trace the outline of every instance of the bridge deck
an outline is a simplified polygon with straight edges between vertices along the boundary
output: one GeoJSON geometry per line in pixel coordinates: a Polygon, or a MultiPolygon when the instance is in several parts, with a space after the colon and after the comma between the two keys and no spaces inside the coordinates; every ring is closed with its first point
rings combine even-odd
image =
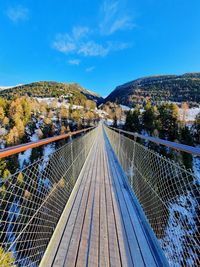
{"type": "Polygon", "coordinates": [[[121,168],[101,127],[100,126],[97,139],[91,150],[87,160],[80,175],[75,188],[68,204],[62,216],[59,228],[54,236],[54,239],[50,247],[50,252],[43,262],[43,266],[53,266],[57,267],[66,266],[81,266],[89,266],[93,267],[98,266],[159,266],[163,265],[156,259],[155,251],[152,248],[143,228],[141,221],[136,212],[134,202],[121,173],[121,168]]]}

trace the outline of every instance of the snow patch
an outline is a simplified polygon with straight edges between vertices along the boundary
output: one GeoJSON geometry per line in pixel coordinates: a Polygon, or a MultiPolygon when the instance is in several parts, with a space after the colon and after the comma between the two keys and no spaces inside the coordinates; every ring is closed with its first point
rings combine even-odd
{"type": "Polygon", "coordinates": [[[186,121],[195,121],[196,117],[200,112],[200,108],[191,108],[185,111],[183,109],[179,108],[179,116],[181,120],[185,118],[186,121]]]}
{"type": "MultiPolygon", "coordinates": [[[[18,157],[19,166],[20,170],[21,170],[30,163],[30,159],[32,152],[32,148],[29,149],[24,152],[19,154],[18,157]]],[[[37,128],[34,133],[33,133],[31,137],[30,135],[30,141],[33,142],[37,141],[39,140],[37,132],[38,132],[37,128]]]]}
{"type": "MultiPolygon", "coordinates": [[[[170,204],[169,209],[169,216],[165,232],[165,236],[160,241],[161,246],[165,252],[166,256],[170,261],[171,258],[170,266],[174,266],[177,267],[186,262],[188,266],[194,266],[198,259],[198,255],[197,251],[199,251],[200,247],[197,243],[196,237],[198,232],[198,226],[196,222],[198,204],[195,197],[188,190],[187,194],[179,196],[175,199],[174,203],[170,204]],[[191,248],[193,243],[195,250],[191,248]],[[188,248],[188,242],[190,243],[188,248]],[[176,258],[173,256],[176,255],[176,258]]],[[[193,170],[195,178],[193,182],[194,186],[200,186],[200,158],[196,156],[193,156],[193,170]]]]}

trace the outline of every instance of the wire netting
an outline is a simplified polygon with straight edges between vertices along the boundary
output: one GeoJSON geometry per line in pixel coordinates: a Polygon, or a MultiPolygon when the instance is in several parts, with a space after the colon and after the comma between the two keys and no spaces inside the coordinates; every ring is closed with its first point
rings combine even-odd
{"type": "Polygon", "coordinates": [[[72,191],[87,156],[96,136],[96,128],[82,136],[75,139],[64,145],[53,153],[47,158],[41,158],[19,172],[18,172],[6,179],[1,179],[0,192],[0,266],[38,266],[50,240],[59,219],[72,191]]]}
{"type": "Polygon", "coordinates": [[[139,201],[148,220],[169,262],[170,266],[200,266],[200,180],[196,177],[192,171],[188,171],[185,167],[176,162],[165,157],[129,138],[107,127],[104,127],[110,142],[128,178],[130,185],[139,201]]]}

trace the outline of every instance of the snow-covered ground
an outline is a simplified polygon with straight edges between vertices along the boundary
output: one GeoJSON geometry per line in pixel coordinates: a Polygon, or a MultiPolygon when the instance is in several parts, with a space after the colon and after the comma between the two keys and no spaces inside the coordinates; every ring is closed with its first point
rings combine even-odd
{"type": "Polygon", "coordinates": [[[121,106],[122,110],[126,111],[129,111],[130,109],[131,108],[125,105],[121,105],[120,103],[120,108],[121,106]]]}
{"type": "Polygon", "coordinates": [[[48,105],[52,103],[56,98],[52,97],[35,97],[35,100],[36,98],[38,102],[41,103],[43,101],[45,101],[48,105]]]}
{"type": "Polygon", "coordinates": [[[48,163],[50,157],[53,152],[55,152],[55,143],[51,143],[46,145],[45,144],[43,151],[43,159],[44,159],[43,161],[39,167],[40,172],[42,172],[44,170],[48,163]]]}
{"type": "Polygon", "coordinates": [[[106,123],[108,126],[112,126],[114,121],[112,119],[108,119],[107,118],[106,123]]]}
{"type": "Polygon", "coordinates": [[[104,118],[109,115],[106,111],[99,109],[95,109],[95,113],[99,115],[100,118],[104,118]]]}
{"type": "Polygon", "coordinates": [[[72,109],[83,109],[84,107],[80,105],[72,105],[72,109]]]}
{"type": "Polygon", "coordinates": [[[188,194],[177,197],[174,204],[170,204],[169,211],[169,215],[167,228],[165,232],[165,237],[160,241],[162,249],[163,248],[168,260],[170,260],[170,266],[178,267],[181,266],[181,262],[183,265],[184,259],[187,263],[187,266],[194,266],[195,261],[199,256],[193,252],[191,248],[191,244],[195,244],[198,240],[195,240],[195,234],[198,230],[195,219],[197,215],[196,211],[197,203],[191,193],[188,192],[188,194]],[[190,237],[188,240],[188,235],[190,237]]]}
{"type": "Polygon", "coordinates": [[[18,85],[10,86],[0,86],[0,90],[9,89],[13,88],[24,85],[22,84],[16,84],[18,85]]]}
{"type": "MultiPolygon", "coordinates": [[[[57,99],[58,98],[51,97],[47,98],[43,97],[45,98],[39,97],[34,98],[40,103],[43,101],[44,101],[49,105],[51,105],[53,101],[57,99]]],[[[70,108],[70,104],[68,100],[66,99],[61,100],[63,101],[57,101],[56,106],[57,104],[57,108],[60,108],[62,106],[66,107],[68,109],[70,108]]],[[[71,108],[75,110],[76,109],[81,109],[85,108],[81,105],[71,105],[71,108]]]]}
{"type": "MultiPolygon", "coordinates": [[[[196,116],[200,113],[200,108],[189,108],[188,110],[184,111],[183,109],[179,108],[179,117],[181,120],[185,118],[186,121],[190,121],[191,122],[195,121],[196,116]]],[[[122,109],[123,110],[125,111],[134,110],[134,108],[130,108],[130,107],[124,105],[120,105],[122,109]]],[[[144,109],[140,109],[140,112],[143,113],[144,111],[144,109]]]]}
{"type": "MultiPolygon", "coordinates": [[[[195,197],[192,193],[192,188],[186,192],[185,191],[185,195],[181,195],[174,199],[174,201],[169,207],[169,215],[167,227],[165,231],[165,236],[160,242],[163,249],[168,259],[171,259],[170,266],[178,267],[186,261],[186,266],[195,266],[199,256],[196,251],[200,251],[200,246],[196,239],[198,234],[198,227],[196,218],[198,217],[197,210],[199,205],[195,197]],[[192,243],[195,248],[193,250],[192,243]],[[173,256],[176,255],[176,258],[173,256]]],[[[190,187],[200,185],[200,158],[194,155],[193,160],[193,169],[195,180],[191,183],[190,187]]]]}
{"type": "MultiPolygon", "coordinates": [[[[30,158],[32,153],[32,149],[29,149],[25,151],[26,152],[21,153],[18,155],[18,159],[20,170],[24,168],[24,166],[28,165],[30,162],[30,158]]],[[[38,141],[39,137],[38,139],[38,135],[37,133],[38,131],[37,128],[32,136],[30,136],[30,140],[31,142],[38,141]]]]}
{"type": "Polygon", "coordinates": [[[179,116],[181,120],[185,118],[186,121],[190,121],[191,122],[195,121],[196,116],[200,113],[200,108],[191,108],[185,111],[183,109],[179,108],[179,116]]]}
{"type": "MultiPolygon", "coordinates": [[[[24,167],[26,167],[30,162],[30,158],[32,153],[32,149],[29,149],[24,152],[19,154],[18,157],[19,167],[21,171],[24,167]]],[[[30,138],[30,142],[35,142],[39,140],[38,134],[38,130],[41,126],[43,124],[43,120],[39,120],[35,119],[36,124],[36,128],[34,132],[35,133],[31,133],[31,132],[28,126],[26,128],[26,133],[29,137],[30,138]]]]}

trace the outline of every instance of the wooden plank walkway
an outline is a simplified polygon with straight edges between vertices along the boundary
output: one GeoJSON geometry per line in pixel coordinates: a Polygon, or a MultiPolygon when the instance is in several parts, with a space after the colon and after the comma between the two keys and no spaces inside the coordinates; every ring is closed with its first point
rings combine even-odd
{"type": "Polygon", "coordinates": [[[130,266],[166,266],[165,263],[157,259],[157,253],[153,248],[143,228],[142,223],[135,209],[133,198],[128,189],[123,177],[121,168],[113,152],[109,142],[101,125],[98,131],[97,138],[91,150],[86,162],[80,175],[78,181],[66,210],[63,212],[62,224],[54,237],[53,245],[48,252],[42,266],[52,266],[59,267],[64,266],[72,267],[77,266],[81,267],[88,266],[94,267],[99,266],[121,267],[130,266]]]}

